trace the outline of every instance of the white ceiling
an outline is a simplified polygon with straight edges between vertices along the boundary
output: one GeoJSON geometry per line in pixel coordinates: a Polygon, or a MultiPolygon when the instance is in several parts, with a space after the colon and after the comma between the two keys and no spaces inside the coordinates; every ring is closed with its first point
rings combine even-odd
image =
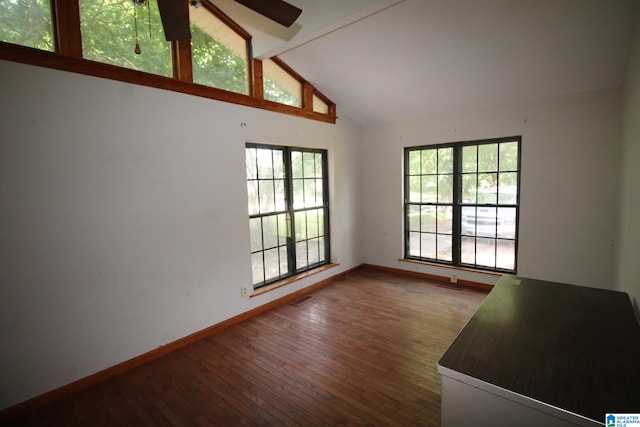
{"type": "Polygon", "coordinates": [[[276,54],[338,105],[338,115],[343,112],[364,126],[386,123],[417,117],[485,107],[562,94],[617,87],[621,83],[633,21],[639,2],[633,0],[287,0],[303,9],[302,15],[290,30],[284,29],[230,0],[215,0],[218,6],[253,35],[254,56],[262,58],[276,54]]]}

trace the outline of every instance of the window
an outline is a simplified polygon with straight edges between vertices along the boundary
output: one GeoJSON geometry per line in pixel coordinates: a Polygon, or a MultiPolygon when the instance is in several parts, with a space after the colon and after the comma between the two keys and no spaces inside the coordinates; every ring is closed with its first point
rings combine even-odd
{"type": "Polygon", "coordinates": [[[246,147],[246,165],[253,279],[254,289],[298,273],[309,270],[329,262],[328,185],[327,180],[327,154],[325,150],[320,150],[253,144],[248,143],[246,147]]]}
{"type": "Polygon", "coordinates": [[[323,114],[329,114],[329,105],[317,95],[313,94],[312,100],[313,104],[313,111],[323,114]]]}
{"type": "Polygon", "coordinates": [[[517,265],[518,222],[519,214],[520,137],[498,139],[409,148],[405,149],[404,207],[405,211],[405,258],[494,271],[515,272],[517,265]]]}
{"type": "Polygon", "coordinates": [[[173,91],[335,124],[337,118],[336,105],[293,70],[276,57],[266,61],[266,70],[263,74],[262,62],[251,57],[251,35],[208,0],[184,2],[191,24],[191,43],[184,40],[167,42],[157,2],[145,0],[0,0],[0,59],[29,64],[173,91]]]}
{"type": "Polygon", "coordinates": [[[79,0],[82,41],[82,50],[84,58],[99,62],[170,77],[173,72],[172,68],[171,45],[165,38],[158,8],[156,2],[146,2],[146,4],[138,4],[133,1],[111,0],[79,0]],[[139,54],[136,53],[137,43],[140,48],[139,54]]]}
{"type": "Polygon", "coordinates": [[[249,94],[248,44],[246,39],[237,33],[220,19],[206,7],[189,7],[189,13],[191,24],[192,41],[193,82],[230,91],[243,94],[249,94]]]}
{"type": "Polygon", "coordinates": [[[53,26],[51,16],[51,7],[50,0],[6,0],[0,2],[0,40],[15,44],[48,51],[54,51],[53,26]]]}
{"type": "Polygon", "coordinates": [[[302,83],[284,69],[272,59],[263,60],[263,74],[264,98],[275,102],[298,107],[302,107],[302,83]]]}

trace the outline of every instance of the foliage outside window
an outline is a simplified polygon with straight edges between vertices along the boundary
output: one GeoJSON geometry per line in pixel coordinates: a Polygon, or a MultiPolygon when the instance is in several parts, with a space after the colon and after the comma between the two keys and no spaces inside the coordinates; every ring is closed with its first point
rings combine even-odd
{"type": "Polygon", "coordinates": [[[519,206],[520,137],[408,148],[405,151],[405,258],[495,271],[515,272],[517,265],[517,253],[519,206]]]}
{"type": "Polygon", "coordinates": [[[50,0],[0,0],[0,40],[19,45],[47,51],[54,51],[55,48],[50,0]]]}
{"type": "Polygon", "coordinates": [[[172,76],[171,45],[165,39],[159,12],[156,2],[150,2],[146,5],[136,4],[130,0],[79,0],[83,55],[85,58],[104,63],[165,76],[172,76]],[[140,47],[140,54],[135,53],[137,42],[140,47]]]}
{"type": "Polygon", "coordinates": [[[240,36],[204,7],[190,8],[193,77],[194,82],[205,85],[244,94],[249,94],[249,76],[247,40],[240,36]]]}
{"type": "Polygon", "coordinates": [[[275,102],[298,107],[302,107],[302,84],[296,79],[278,65],[271,59],[263,60],[263,76],[264,98],[275,102]]]}
{"type": "Polygon", "coordinates": [[[325,150],[320,150],[251,144],[246,144],[246,166],[253,280],[254,289],[295,274],[329,263],[329,232],[327,168],[327,154],[325,150]]]}

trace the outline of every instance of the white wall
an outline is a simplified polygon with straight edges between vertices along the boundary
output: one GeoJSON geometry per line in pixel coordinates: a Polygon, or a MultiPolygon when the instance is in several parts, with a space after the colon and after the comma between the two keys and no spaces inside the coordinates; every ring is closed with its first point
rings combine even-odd
{"type": "Polygon", "coordinates": [[[268,302],[362,263],[359,204],[361,129],[346,117],[332,125],[145,87],[8,62],[0,61],[0,282],[0,410],[109,367],[268,302]],[[340,266],[252,299],[242,299],[240,288],[251,284],[250,249],[243,147],[246,140],[330,149],[332,260],[340,266]]]}
{"type": "Polygon", "coordinates": [[[635,31],[628,57],[624,83],[623,124],[623,143],[621,163],[621,190],[619,204],[620,211],[618,232],[616,243],[616,288],[630,294],[639,322],[640,321],[640,185],[640,17],[640,11],[637,15],[635,31]]]}
{"type": "MultiPolygon", "coordinates": [[[[451,270],[399,261],[403,254],[402,163],[404,147],[507,136],[522,135],[521,198],[520,238],[518,260],[518,274],[535,278],[605,288],[611,287],[612,249],[615,221],[617,177],[620,145],[620,91],[612,90],[570,95],[436,117],[429,117],[364,130],[364,170],[363,177],[364,199],[364,258],[366,263],[448,276],[451,270]]],[[[494,284],[497,276],[461,271],[457,275],[462,279],[494,284]]]]}

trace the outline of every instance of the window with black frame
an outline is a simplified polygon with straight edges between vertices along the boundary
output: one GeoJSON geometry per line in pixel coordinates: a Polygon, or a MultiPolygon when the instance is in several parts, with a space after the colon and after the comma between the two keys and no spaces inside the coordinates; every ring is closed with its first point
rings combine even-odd
{"type": "Polygon", "coordinates": [[[327,150],[308,149],[248,143],[246,147],[246,165],[253,279],[254,289],[320,266],[329,263],[329,216],[327,170],[327,150]]]}
{"type": "Polygon", "coordinates": [[[516,272],[517,266],[521,137],[510,137],[497,139],[405,148],[404,206],[405,220],[405,258],[409,259],[502,272],[516,272]]]}

